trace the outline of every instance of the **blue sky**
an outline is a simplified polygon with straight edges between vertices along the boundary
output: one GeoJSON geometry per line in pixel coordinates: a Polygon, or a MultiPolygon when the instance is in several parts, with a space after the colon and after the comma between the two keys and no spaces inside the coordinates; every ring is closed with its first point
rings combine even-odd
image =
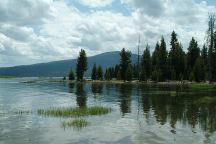
{"type": "Polygon", "coordinates": [[[208,13],[216,11],[216,2],[212,0],[203,1],[199,0],[33,0],[21,0],[23,1],[2,0],[0,3],[0,67],[4,67],[37,63],[76,58],[80,49],[86,49],[88,56],[90,56],[105,52],[112,51],[121,50],[123,47],[134,52],[136,51],[138,35],[141,35],[141,50],[144,50],[145,46],[149,44],[152,52],[157,41],[159,41],[163,34],[167,43],[167,49],[169,49],[170,34],[174,30],[177,32],[179,41],[181,42],[185,50],[187,50],[188,44],[193,36],[198,41],[200,48],[205,43],[206,31],[207,27],[208,13]]]}

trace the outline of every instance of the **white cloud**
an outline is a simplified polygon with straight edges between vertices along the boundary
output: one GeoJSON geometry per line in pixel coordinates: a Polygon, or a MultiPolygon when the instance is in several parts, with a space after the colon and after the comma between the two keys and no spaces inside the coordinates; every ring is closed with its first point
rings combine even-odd
{"type": "Polygon", "coordinates": [[[114,0],[79,0],[80,3],[86,6],[94,8],[100,7],[104,7],[110,5],[111,5],[114,0]]]}
{"type": "MultiPolygon", "coordinates": [[[[161,35],[164,35],[167,41],[167,45],[169,49],[170,34],[174,29],[178,34],[180,40],[186,50],[190,39],[193,35],[197,39],[200,45],[204,42],[205,33],[207,26],[208,11],[215,11],[215,6],[209,6],[204,2],[196,3],[192,0],[156,0],[152,1],[142,0],[122,0],[122,2],[132,7],[131,14],[127,16],[123,14],[106,10],[99,10],[89,13],[83,12],[72,5],[68,5],[64,0],[59,1],[43,0],[37,0],[37,2],[28,0],[13,1],[6,0],[0,2],[0,55],[1,59],[0,66],[7,66],[40,62],[44,62],[63,59],[76,58],[80,49],[83,48],[86,50],[88,55],[93,55],[109,51],[119,50],[124,47],[129,49],[134,52],[136,51],[137,41],[139,32],[141,34],[142,50],[148,42],[154,49],[155,42],[160,39],[161,35]],[[14,10],[16,4],[20,7],[16,14],[14,10]],[[11,57],[9,62],[6,57],[11,57]]],[[[97,0],[99,1],[89,0],[90,1],[85,1],[88,7],[98,7],[110,5],[113,0],[97,0]]]]}

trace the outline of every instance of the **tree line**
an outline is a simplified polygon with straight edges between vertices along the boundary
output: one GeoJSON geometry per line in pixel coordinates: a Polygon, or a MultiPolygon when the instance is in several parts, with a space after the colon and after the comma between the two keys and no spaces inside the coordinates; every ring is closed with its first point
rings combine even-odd
{"type": "MultiPolygon", "coordinates": [[[[91,76],[92,80],[110,80],[114,79],[127,81],[131,81],[134,79],[141,81],[150,81],[162,82],[171,80],[178,81],[186,80],[199,82],[206,81],[212,82],[216,81],[216,38],[215,21],[216,19],[214,14],[210,14],[209,17],[207,36],[208,37],[207,42],[202,48],[200,48],[197,41],[192,37],[186,52],[184,51],[181,43],[179,42],[178,37],[175,31],[172,32],[170,42],[170,51],[167,50],[167,45],[163,36],[162,36],[160,41],[156,43],[154,50],[151,54],[150,50],[150,46],[148,44],[142,54],[140,62],[137,62],[137,64],[132,64],[131,57],[132,53],[124,48],[120,52],[120,63],[113,67],[106,68],[105,73],[100,65],[98,67],[94,63],[91,76]]],[[[80,50],[79,56],[77,60],[76,75],[78,81],[82,81],[84,74],[87,69],[87,59],[85,50],[80,50]]],[[[69,75],[69,80],[76,79],[72,70],[69,75]]]]}

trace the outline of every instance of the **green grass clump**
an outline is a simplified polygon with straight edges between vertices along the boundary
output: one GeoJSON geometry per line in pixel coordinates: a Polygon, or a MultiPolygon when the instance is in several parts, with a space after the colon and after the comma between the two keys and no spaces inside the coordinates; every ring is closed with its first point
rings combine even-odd
{"type": "Polygon", "coordinates": [[[196,84],[191,84],[189,87],[193,89],[199,90],[203,90],[204,88],[204,90],[207,89],[212,89],[216,87],[214,84],[202,83],[194,83],[196,84]]]}
{"type": "Polygon", "coordinates": [[[196,101],[196,104],[209,104],[216,103],[216,97],[204,97],[196,101]]]}
{"type": "Polygon", "coordinates": [[[0,76],[0,78],[16,78],[16,76],[0,76]]]}
{"type": "Polygon", "coordinates": [[[73,127],[79,129],[80,129],[89,125],[90,123],[84,119],[74,119],[76,120],[64,121],[62,123],[62,127],[67,128],[73,127]]]}
{"type": "Polygon", "coordinates": [[[88,116],[99,115],[103,115],[108,113],[111,112],[111,108],[107,108],[98,106],[93,106],[95,107],[86,108],[88,107],[80,108],[58,108],[44,109],[40,109],[36,112],[38,112],[38,114],[47,116],[64,117],[73,117],[88,116]]]}
{"type": "Polygon", "coordinates": [[[177,96],[177,92],[175,91],[171,91],[170,94],[171,97],[176,97],[177,96]]]}

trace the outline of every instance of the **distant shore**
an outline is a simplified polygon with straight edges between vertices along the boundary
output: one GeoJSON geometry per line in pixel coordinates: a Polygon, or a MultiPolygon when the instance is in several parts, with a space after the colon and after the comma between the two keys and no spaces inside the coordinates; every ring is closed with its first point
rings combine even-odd
{"type": "Polygon", "coordinates": [[[53,82],[70,83],[79,83],[96,84],[124,84],[141,85],[150,85],[167,86],[188,86],[195,89],[209,89],[216,88],[216,84],[214,83],[203,82],[197,83],[199,82],[182,81],[176,81],[160,82],[154,82],[150,81],[146,82],[141,82],[137,80],[130,81],[116,80],[112,80],[108,81],[104,80],[85,80],[82,82],[78,82],[74,80],[75,81],[65,80],[52,80],[49,82],[53,82]]]}

